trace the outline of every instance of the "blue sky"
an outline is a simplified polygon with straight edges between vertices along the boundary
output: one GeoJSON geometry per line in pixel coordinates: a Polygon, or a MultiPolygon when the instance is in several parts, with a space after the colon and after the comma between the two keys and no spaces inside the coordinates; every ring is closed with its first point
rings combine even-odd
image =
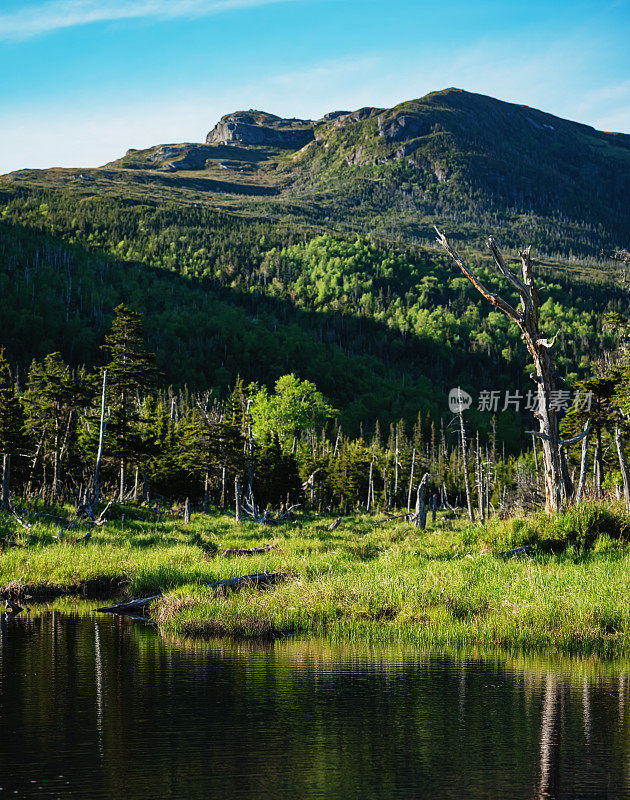
{"type": "Polygon", "coordinates": [[[128,148],[167,142],[200,141],[220,116],[234,110],[254,107],[281,115],[317,118],[327,111],[373,105],[386,107],[451,85],[535,107],[606,130],[630,132],[630,0],[592,2],[576,0],[486,1],[360,0],[0,0],[0,173],[25,167],[98,165],[121,155],[128,148]]]}

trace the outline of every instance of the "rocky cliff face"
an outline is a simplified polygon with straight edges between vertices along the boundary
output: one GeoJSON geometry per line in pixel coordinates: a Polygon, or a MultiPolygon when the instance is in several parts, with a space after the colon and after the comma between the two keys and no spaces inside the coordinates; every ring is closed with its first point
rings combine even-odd
{"type": "Polygon", "coordinates": [[[222,144],[234,142],[246,145],[286,146],[298,149],[314,139],[313,124],[310,120],[286,119],[262,112],[252,111],[250,112],[238,112],[224,116],[208,134],[206,138],[206,144],[222,144]]]}

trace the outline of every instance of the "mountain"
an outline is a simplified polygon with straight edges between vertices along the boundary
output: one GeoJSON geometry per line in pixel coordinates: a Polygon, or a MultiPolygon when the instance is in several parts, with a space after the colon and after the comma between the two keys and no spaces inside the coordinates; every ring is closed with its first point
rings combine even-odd
{"type": "Polygon", "coordinates": [[[205,143],[164,144],[141,150],[130,149],[123,157],[100,168],[85,170],[23,170],[3,180],[31,185],[88,188],[134,198],[172,199],[309,224],[416,242],[431,240],[433,223],[448,218],[458,236],[480,245],[489,232],[502,235],[508,244],[517,247],[527,240],[548,254],[576,253],[591,257],[630,239],[630,134],[606,133],[535,109],[452,88],[386,109],[367,107],[352,111],[333,111],[318,120],[286,119],[255,109],[227,114],[207,134],[205,143]]]}
{"type": "Polygon", "coordinates": [[[313,182],[335,176],[341,182],[364,177],[391,181],[399,191],[407,184],[407,192],[420,203],[444,197],[452,203],[465,198],[480,198],[476,202],[490,204],[504,213],[514,210],[552,216],[564,216],[594,225],[602,224],[622,235],[628,232],[627,210],[630,199],[630,135],[606,133],[534,109],[451,88],[389,109],[365,109],[316,126],[313,142],[301,151],[296,160],[313,182]]]}
{"type": "MultiPolygon", "coordinates": [[[[349,428],[423,413],[437,420],[450,386],[528,390],[528,359],[517,330],[491,312],[434,244],[432,225],[437,224],[461,247],[489,286],[507,293],[488,265],[484,241],[493,233],[508,256],[525,243],[535,245],[546,335],[563,329],[554,354],[567,383],[587,373],[593,360],[613,339],[602,327],[604,311],[624,311],[628,298],[614,285],[612,265],[601,252],[630,243],[630,135],[606,133],[537,110],[450,88],[388,109],[371,107],[329,113],[317,120],[285,119],[256,109],[227,114],[208,132],[204,142],[170,143],[134,150],[101,168],[22,170],[0,178],[0,344],[23,373],[31,359],[58,349],[71,363],[99,363],[99,348],[116,304],[124,300],[145,315],[149,342],[169,383],[224,392],[237,376],[269,384],[289,370],[316,382],[336,404],[349,428]]],[[[513,418],[504,424],[516,433],[524,421],[513,418]]]]}

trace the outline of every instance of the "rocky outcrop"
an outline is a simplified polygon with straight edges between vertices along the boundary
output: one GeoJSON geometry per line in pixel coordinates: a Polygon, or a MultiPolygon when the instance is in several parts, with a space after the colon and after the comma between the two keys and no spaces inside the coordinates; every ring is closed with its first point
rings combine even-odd
{"type": "Polygon", "coordinates": [[[389,119],[385,115],[381,115],[378,119],[379,135],[385,138],[389,141],[396,142],[403,141],[427,135],[431,132],[431,121],[429,118],[407,114],[402,114],[389,119]]]}
{"type": "Polygon", "coordinates": [[[339,110],[337,111],[329,112],[324,115],[321,119],[322,122],[329,122],[334,120],[340,117],[349,115],[352,112],[339,110]]]}
{"type": "Polygon", "coordinates": [[[202,170],[205,166],[205,162],[212,154],[212,149],[207,146],[188,143],[183,144],[167,145],[163,145],[157,149],[154,153],[148,156],[149,161],[153,162],[160,168],[171,171],[186,170],[202,170]]]}
{"type": "Polygon", "coordinates": [[[285,119],[261,112],[237,112],[223,117],[206,137],[206,144],[223,144],[235,142],[246,145],[283,146],[300,148],[314,139],[313,123],[307,120],[285,119]]]}

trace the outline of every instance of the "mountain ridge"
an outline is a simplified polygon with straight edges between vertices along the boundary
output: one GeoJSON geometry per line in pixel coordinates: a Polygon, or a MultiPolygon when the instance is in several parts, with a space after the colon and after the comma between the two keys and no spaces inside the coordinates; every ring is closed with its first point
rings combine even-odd
{"type": "Polygon", "coordinates": [[[386,109],[368,106],[351,111],[330,111],[318,120],[285,118],[260,110],[235,111],[223,116],[201,142],[162,144],[139,150],[130,148],[124,156],[101,167],[81,170],[25,170],[3,177],[3,181],[46,187],[64,185],[78,191],[91,190],[128,196],[141,203],[144,198],[166,199],[310,224],[416,242],[432,239],[432,225],[444,218],[452,220],[462,238],[478,244],[490,231],[504,233],[509,246],[518,247],[524,237],[549,253],[579,253],[590,257],[630,239],[627,209],[630,204],[630,134],[605,132],[537,109],[450,87],[386,109]]]}

